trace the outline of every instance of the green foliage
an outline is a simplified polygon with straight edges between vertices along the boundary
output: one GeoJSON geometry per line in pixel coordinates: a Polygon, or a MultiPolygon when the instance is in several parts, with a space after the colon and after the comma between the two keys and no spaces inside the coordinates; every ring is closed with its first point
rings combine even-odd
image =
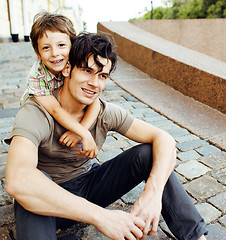
{"type": "MultiPolygon", "coordinates": [[[[208,18],[226,18],[226,0],[168,0],[168,2],[171,2],[171,7],[165,7],[167,8],[159,7],[153,10],[153,18],[156,19],[187,19],[208,18]]],[[[142,17],[138,19],[140,19],[144,20],[145,19],[150,19],[151,17],[151,11],[147,11],[147,13],[142,17]]]]}

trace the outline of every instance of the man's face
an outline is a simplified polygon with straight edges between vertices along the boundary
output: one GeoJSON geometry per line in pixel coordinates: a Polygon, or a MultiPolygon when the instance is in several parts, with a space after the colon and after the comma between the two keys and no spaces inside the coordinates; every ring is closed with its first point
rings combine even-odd
{"type": "Polygon", "coordinates": [[[58,32],[46,31],[42,37],[38,39],[38,49],[39,53],[37,54],[38,56],[49,70],[49,71],[55,75],[58,75],[64,68],[68,61],[70,48],[71,48],[71,42],[69,36],[65,33],[58,32]]]}
{"type": "Polygon", "coordinates": [[[93,55],[91,55],[88,59],[88,67],[77,68],[76,65],[73,69],[71,73],[71,78],[69,79],[68,88],[70,93],[76,101],[78,101],[80,104],[89,105],[99,96],[103,89],[104,89],[106,80],[108,77],[110,72],[111,66],[111,61],[108,59],[98,56],[98,60],[103,66],[102,70],[100,72],[100,69],[94,60],[93,55]]]}

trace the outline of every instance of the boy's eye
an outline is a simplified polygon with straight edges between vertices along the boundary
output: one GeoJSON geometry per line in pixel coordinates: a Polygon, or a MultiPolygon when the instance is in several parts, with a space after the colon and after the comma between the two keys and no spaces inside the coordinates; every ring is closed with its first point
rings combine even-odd
{"type": "Polygon", "coordinates": [[[44,50],[48,50],[50,48],[48,46],[44,46],[43,49],[44,50]]]}
{"type": "Polygon", "coordinates": [[[87,73],[91,73],[91,70],[89,69],[85,69],[83,70],[87,73]]]}

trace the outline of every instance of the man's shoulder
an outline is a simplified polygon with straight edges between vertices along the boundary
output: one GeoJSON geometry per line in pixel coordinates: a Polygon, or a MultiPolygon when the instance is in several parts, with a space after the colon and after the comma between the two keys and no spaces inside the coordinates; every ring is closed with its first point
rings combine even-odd
{"type": "Polygon", "coordinates": [[[17,114],[14,121],[14,125],[12,130],[8,137],[5,140],[6,143],[10,143],[11,139],[16,135],[22,136],[29,139],[30,140],[37,146],[44,140],[49,138],[53,124],[53,119],[51,115],[33,98],[29,98],[26,102],[20,109],[17,114]]]}

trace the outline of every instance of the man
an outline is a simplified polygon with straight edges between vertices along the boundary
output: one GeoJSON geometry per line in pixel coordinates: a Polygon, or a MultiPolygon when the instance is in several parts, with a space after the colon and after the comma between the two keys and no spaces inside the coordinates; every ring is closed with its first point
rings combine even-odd
{"type": "MultiPolygon", "coordinates": [[[[64,226],[72,221],[82,221],[93,225],[106,236],[115,240],[127,239],[132,240],[143,238],[148,234],[156,232],[161,212],[172,233],[179,239],[205,239],[203,234],[207,232],[205,224],[177,178],[172,172],[175,164],[175,142],[169,134],[151,125],[132,117],[123,109],[100,99],[101,107],[98,117],[91,127],[90,131],[99,149],[104,142],[108,131],[116,131],[135,141],[143,143],[128,150],[101,165],[93,164],[91,160],[80,154],[79,146],[69,148],[59,143],[59,138],[66,130],[56,122],[38,102],[31,98],[19,112],[16,117],[14,127],[6,142],[11,142],[8,155],[6,174],[6,191],[15,198],[15,211],[17,230],[17,239],[35,240],[42,239],[56,239],[56,228],[64,226]],[[130,214],[122,211],[109,210],[104,208],[119,198],[143,180],[147,181],[144,190],[134,204],[130,214]]],[[[63,72],[65,79],[63,87],[54,93],[62,107],[68,111],[79,123],[82,119],[87,106],[91,104],[100,94],[104,88],[106,79],[115,67],[116,59],[114,47],[107,36],[96,34],[80,34],[73,44],[69,58],[70,64],[63,72]]]]}

